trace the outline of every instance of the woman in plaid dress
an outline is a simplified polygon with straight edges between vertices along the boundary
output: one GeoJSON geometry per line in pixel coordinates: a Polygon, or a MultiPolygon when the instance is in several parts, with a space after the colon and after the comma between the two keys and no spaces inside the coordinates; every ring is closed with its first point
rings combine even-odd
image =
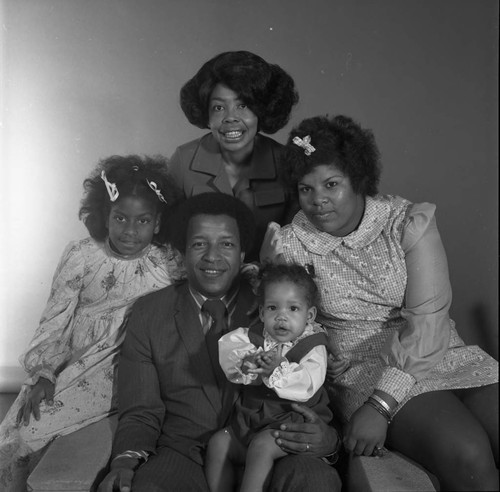
{"type": "Polygon", "coordinates": [[[322,316],[317,319],[328,328],[332,359],[342,360],[345,371],[331,379],[328,387],[331,400],[345,423],[344,447],[357,455],[378,455],[384,443],[420,463],[439,478],[442,490],[498,490],[498,362],[477,346],[466,346],[459,336],[449,315],[451,293],[446,256],[434,218],[435,206],[429,203],[412,203],[400,197],[378,195],[380,168],[379,153],[372,133],[345,116],[308,118],[291,132],[283,158],[285,173],[298,194],[301,209],[290,224],[280,229],[276,224],[271,224],[266,235],[275,248],[261,256],[263,261],[283,261],[303,264],[315,277],[320,291],[322,316]]]}

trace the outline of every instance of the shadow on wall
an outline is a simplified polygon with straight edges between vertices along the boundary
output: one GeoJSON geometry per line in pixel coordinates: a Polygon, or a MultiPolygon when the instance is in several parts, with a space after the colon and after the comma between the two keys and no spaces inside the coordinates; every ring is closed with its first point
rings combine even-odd
{"type": "Polygon", "coordinates": [[[476,303],[469,312],[469,319],[475,339],[475,342],[488,353],[496,359],[498,360],[498,330],[494,327],[486,305],[482,303],[476,303]]]}

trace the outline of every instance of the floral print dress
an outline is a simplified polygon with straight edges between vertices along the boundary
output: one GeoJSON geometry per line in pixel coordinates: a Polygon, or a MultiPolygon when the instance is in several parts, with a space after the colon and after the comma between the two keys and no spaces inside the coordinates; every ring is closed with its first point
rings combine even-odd
{"type": "Polygon", "coordinates": [[[50,296],[38,327],[26,352],[19,360],[29,376],[0,427],[0,484],[8,490],[24,490],[15,486],[16,464],[23,464],[31,453],[42,448],[54,438],[73,432],[105,417],[116,410],[116,396],[114,381],[118,352],[125,335],[125,322],[135,300],[148,293],[166,287],[182,275],[182,265],[179,255],[167,248],[150,245],[136,255],[125,257],[114,252],[107,242],[102,243],[89,238],[70,243],[64,252],[54,275],[50,296]],[[23,405],[30,388],[41,376],[55,383],[55,395],[51,407],[44,400],[40,406],[40,420],[36,421],[31,415],[29,426],[15,426],[18,411],[23,405]]]}
{"type": "Polygon", "coordinates": [[[498,362],[477,346],[466,346],[458,334],[448,313],[451,302],[451,294],[446,257],[434,217],[435,206],[429,203],[413,204],[397,196],[366,197],[364,217],[357,229],[345,237],[335,237],[316,229],[301,210],[294,218],[292,223],[282,228],[279,235],[285,260],[303,265],[314,274],[320,291],[322,316],[317,319],[328,329],[331,351],[348,359],[350,367],[327,386],[331,402],[344,420],[349,420],[353,412],[363,404],[375,388],[392,395],[399,404],[397,411],[412,397],[429,391],[475,387],[498,382],[498,362]]]}

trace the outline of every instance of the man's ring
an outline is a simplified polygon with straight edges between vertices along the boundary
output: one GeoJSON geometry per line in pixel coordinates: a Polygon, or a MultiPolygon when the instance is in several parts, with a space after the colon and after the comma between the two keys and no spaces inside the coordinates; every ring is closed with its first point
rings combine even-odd
{"type": "Polygon", "coordinates": [[[378,457],[382,457],[384,454],[383,448],[380,446],[376,446],[374,450],[373,451],[372,456],[378,457]]]}
{"type": "Polygon", "coordinates": [[[309,443],[306,443],[306,452],[308,452],[310,448],[310,447],[309,443]]]}

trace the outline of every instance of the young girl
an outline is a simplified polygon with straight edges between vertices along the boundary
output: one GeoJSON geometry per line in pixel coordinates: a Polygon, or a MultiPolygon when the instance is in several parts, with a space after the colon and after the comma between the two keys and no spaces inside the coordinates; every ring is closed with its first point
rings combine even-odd
{"type": "Polygon", "coordinates": [[[92,176],[83,183],[86,191],[79,213],[92,237],[72,242],[67,246],[56,270],[49,299],[38,328],[26,352],[19,360],[28,374],[20,393],[0,427],[0,482],[2,490],[25,490],[29,459],[39,450],[57,436],[68,434],[107,416],[116,409],[113,384],[117,353],[125,334],[124,323],[134,301],[141,296],[169,285],[181,272],[180,261],[170,248],[156,245],[161,226],[161,219],[178,194],[167,173],[164,159],[114,156],[100,162],[92,176]]]}
{"type": "Polygon", "coordinates": [[[231,382],[245,385],[241,397],[236,403],[235,412],[230,426],[216,433],[209,442],[206,463],[206,475],[210,490],[219,492],[233,491],[235,479],[233,465],[245,464],[245,471],[240,492],[262,491],[271,472],[274,460],[287,455],[275,442],[272,432],[285,422],[302,422],[302,416],[291,408],[291,403],[300,402],[312,408],[328,423],[332,418],[326,394],[322,387],[325,378],[327,362],[327,338],[322,327],[314,322],[316,313],[317,286],[304,268],[297,265],[268,265],[262,270],[259,288],[259,314],[264,326],[257,324],[247,328],[239,328],[223,336],[219,341],[219,355],[221,367],[231,382]]]}

